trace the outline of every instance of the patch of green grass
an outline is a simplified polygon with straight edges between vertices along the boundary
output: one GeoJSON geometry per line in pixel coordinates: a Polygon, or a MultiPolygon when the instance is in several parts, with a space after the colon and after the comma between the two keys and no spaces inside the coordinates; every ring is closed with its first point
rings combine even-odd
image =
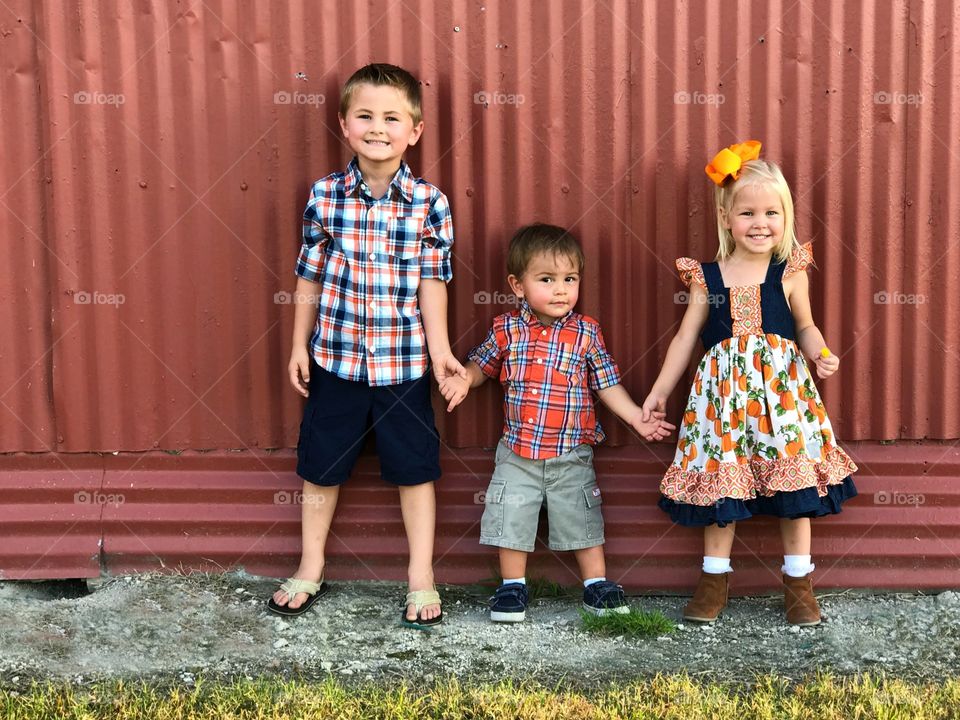
{"type": "Polygon", "coordinates": [[[604,616],[598,616],[581,609],[580,611],[585,629],[598,634],[612,636],[645,637],[655,637],[674,632],[677,625],[660,611],[644,611],[631,607],[629,613],[619,614],[608,614],[604,616]]]}
{"type": "MultiPolygon", "coordinates": [[[[530,601],[541,599],[551,599],[571,597],[575,594],[569,589],[556,582],[540,576],[532,576],[527,578],[526,583],[530,601]]],[[[503,580],[496,572],[492,577],[486,579],[482,582],[484,586],[491,586],[494,590],[502,584],[503,580]]]]}
{"type": "Polygon", "coordinates": [[[614,684],[589,692],[564,686],[548,687],[532,682],[471,683],[451,678],[432,685],[409,684],[345,686],[331,679],[317,683],[276,679],[241,680],[231,684],[208,682],[201,677],[193,688],[117,683],[78,688],[66,684],[36,684],[19,694],[0,689],[0,717],[9,720],[80,720],[157,718],[161,720],[230,718],[258,720],[385,717],[400,720],[427,718],[598,718],[665,718],[669,720],[728,717],[740,719],[808,718],[814,720],[846,720],[850,718],[955,718],[960,701],[960,679],[920,683],[867,675],[845,678],[824,673],[796,682],[774,675],[757,676],[752,682],[723,683],[692,678],[685,674],[658,676],[650,680],[614,684]]]}

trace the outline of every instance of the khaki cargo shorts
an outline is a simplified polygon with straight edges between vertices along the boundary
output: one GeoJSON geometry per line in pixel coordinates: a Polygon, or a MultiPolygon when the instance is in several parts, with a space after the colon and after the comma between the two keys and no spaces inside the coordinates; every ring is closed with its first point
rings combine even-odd
{"type": "Polygon", "coordinates": [[[541,506],[546,503],[549,528],[548,546],[555,551],[577,550],[604,544],[604,525],[601,510],[602,499],[593,467],[593,451],[590,445],[583,444],[562,455],[544,460],[532,460],[517,455],[501,439],[496,451],[496,466],[489,486],[483,497],[485,507],[482,518],[480,543],[527,552],[533,551],[541,506]]]}

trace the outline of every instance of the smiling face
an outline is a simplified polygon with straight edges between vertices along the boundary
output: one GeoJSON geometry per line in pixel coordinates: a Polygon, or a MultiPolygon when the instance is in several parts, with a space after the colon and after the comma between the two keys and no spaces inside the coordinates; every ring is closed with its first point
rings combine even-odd
{"type": "Polygon", "coordinates": [[[358,157],[362,172],[366,169],[388,170],[398,168],[404,152],[418,141],[423,129],[423,121],[414,124],[409,103],[401,92],[394,86],[365,84],[358,85],[353,94],[346,115],[339,115],[342,132],[350,147],[358,157]]]}
{"type": "Polygon", "coordinates": [[[575,305],[579,296],[580,273],[572,257],[556,253],[538,253],[531,258],[520,279],[513,275],[508,276],[508,280],[514,293],[520,298],[526,299],[532,310],[543,324],[550,324],[566,315],[575,305]]]}
{"type": "Polygon", "coordinates": [[[774,189],[765,185],[757,184],[746,186],[736,194],[733,204],[728,212],[721,209],[721,222],[731,233],[735,246],[735,253],[746,255],[753,254],[768,255],[776,249],[783,238],[784,226],[784,208],[780,197],[774,189]]]}

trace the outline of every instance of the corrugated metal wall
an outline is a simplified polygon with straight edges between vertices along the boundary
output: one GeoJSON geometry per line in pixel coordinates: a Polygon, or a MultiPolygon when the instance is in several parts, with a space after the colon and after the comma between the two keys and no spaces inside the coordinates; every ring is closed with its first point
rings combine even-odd
{"type": "MultiPolygon", "coordinates": [[[[83,0],[61,3],[8,0],[0,5],[0,225],[7,253],[0,277],[0,452],[52,452],[41,469],[10,455],[2,464],[4,530],[25,538],[0,565],[0,572],[26,576],[97,572],[98,534],[108,549],[98,560],[111,570],[150,566],[152,558],[205,558],[181,523],[209,524],[228,549],[247,537],[239,562],[261,567],[296,556],[293,526],[262,548],[257,538],[277,526],[257,494],[296,484],[288,452],[272,459],[258,450],[294,446],[302,402],[285,380],[293,313],[282,294],[292,289],[302,210],[310,183],[349,160],[335,121],[339,86],[354,68],[371,60],[395,62],[412,70],[424,83],[426,133],[409,158],[415,171],[442,187],[452,201],[457,235],[450,327],[456,351],[463,356],[505,308],[504,245],[517,225],[541,219],[575,228],[589,257],[580,309],[599,318],[630,390],[639,401],[654,379],[682,312],[672,260],[682,254],[708,259],[716,248],[709,188],[701,168],[719,146],[750,137],[764,140],[766,157],[781,161],[794,190],[800,236],[813,241],[819,269],[812,276],[813,311],[832,348],[844,357],[840,373],[820,386],[841,441],[865,440],[857,454],[869,492],[830,525],[829,537],[860,542],[852,552],[894,572],[887,584],[930,571],[941,585],[960,550],[948,510],[878,508],[871,492],[902,489],[923,473],[936,507],[953,508],[951,447],[881,448],[876,440],[960,438],[958,335],[960,301],[950,292],[960,273],[960,217],[950,192],[960,181],[958,15],[949,1],[833,2],[527,2],[398,0],[250,3],[83,0]],[[224,530],[203,513],[227,486],[225,454],[200,455],[194,465],[147,454],[126,456],[120,470],[99,458],[66,453],[250,449],[249,493],[224,512],[239,523],[224,530]],[[76,491],[137,489],[122,512],[65,506],[76,491]],[[921,559],[894,559],[881,548],[900,547],[901,532],[933,533],[921,559]],[[35,554],[55,539],[75,554],[35,554]],[[38,488],[51,503],[45,508],[32,501],[38,488]],[[861,539],[881,533],[867,552],[861,539]]],[[[601,409],[612,447],[597,454],[601,477],[608,487],[611,563],[623,570],[655,538],[629,576],[697,553],[692,534],[676,539],[652,507],[654,486],[671,448],[646,448],[601,409]]],[[[490,382],[452,416],[439,418],[450,484],[439,539],[449,578],[476,577],[475,508],[463,493],[486,482],[488,454],[459,448],[490,448],[499,436],[501,392],[490,382]]],[[[343,514],[345,560],[375,534],[400,535],[391,501],[361,479],[359,515],[343,514]]],[[[677,415],[686,388],[680,386],[669,407],[677,415]]]]}
{"type": "MultiPolygon", "coordinates": [[[[749,136],[763,139],[768,157],[782,161],[796,194],[800,232],[815,245],[814,310],[832,346],[843,353],[845,371],[822,387],[841,439],[954,438],[960,436],[957,351],[958,301],[946,292],[959,274],[958,217],[946,194],[957,179],[957,18],[950,3],[646,3],[623,0],[596,3],[400,2],[338,3],[125,3],[84,1],[64,4],[13,2],[2,7],[2,220],[9,256],[0,283],[8,341],[4,344],[2,449],[82,451],[292,446],[301,404],[284,379],[293,310],[273,297],[292,288],[300,216],[310,182],[348,160],[336,128],[337,88],[353,68],[373,58],[398,62],[424,80],[427,134],[411,157],[414,168],[449,193],[454,209],[458,243],[450,327],[461,354],[477,341],[501,305],[482,303],[504,292],[503,246],[516,225],[536,219],[572,225],[583,239],[590,263],[580,309],[600,317],[631,389],[638,397],[650,385],[679,316],[672,259],[684,253],[708,259],[716,248],[704,161],[720,145],[749,136]],[[920,296],[925,304],[875,303],[877,292],[896,301],[920,296]]],[[[490,446],[499,431],[499,389],[489,386],[441,428],[452,447],[490,446]]],[[[615,426],[612,444],[632,441],[615,426]]]]}

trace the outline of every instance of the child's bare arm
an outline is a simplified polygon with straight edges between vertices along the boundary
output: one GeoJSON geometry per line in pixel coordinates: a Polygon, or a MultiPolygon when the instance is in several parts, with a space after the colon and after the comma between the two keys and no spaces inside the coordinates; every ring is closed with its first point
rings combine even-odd
{"type": "Polygon", "coordinates": [[[317,320],[317,306],[320,284],[298,276],[294,299],[295,313],[291,355],[288,365],[289,382],[298,393],[305,397],[309,396],[309,342],[317,320]]]}
{"type": "Polygon", "coordinates": [[[465,366],[466,379],[458,375],[451,375],[440,382],[440,392],[448,402],[447,412],[451,411],[464,400],[470,389],[477,387],[488,378],[473,361],[468,361],[465,366]]]}
{"type": "Polygon", "coordinates": [[[665,413],[656,410],[652,412],[650,418],[644,419],[643,409],[635,403],[621,383],[598,390],[598,398],[619,417],[630,425],[634,430],[648,441],[661,440],[669,436],[670,432],[677,428],[664,420],[665,413]]]}
{"type": "Polygon", "coordinates": [[[418,299],[429,352],[435,376],[439,384],[450,375],[458,375],[466,380],[465,370],[453,354],[450,345],[447,324],[447,288],[443,280],[432,278],[421,278],[418,292],[418,299]]]}
{"type": "Polygon", "coordinates": [[[805,356],[814,361],[819,378],[826,378],[833,374],[839,368],[839,357],[832,353],[826,357],[821,356],[821,350],[827,345],[821,332],[814,322],[809,297],[809,280],[806,272],[798,272],[790,278],[789,299],[792,313],[795,320],[795,329],[798,345],[805,356]]]}
{"type": "Polygon", "coordinates": [[[649,420],[651,411],[656,410],[664,413],[666,406],[666,400],[686,370],[692,353],[698,341],[699,335],[707,319],[709,311],[707,290],[697,284],[691,284],[689,304],[681,322],[680,328],[670,344],[659,375],[643,405],[644,419],[649,420]]]}

